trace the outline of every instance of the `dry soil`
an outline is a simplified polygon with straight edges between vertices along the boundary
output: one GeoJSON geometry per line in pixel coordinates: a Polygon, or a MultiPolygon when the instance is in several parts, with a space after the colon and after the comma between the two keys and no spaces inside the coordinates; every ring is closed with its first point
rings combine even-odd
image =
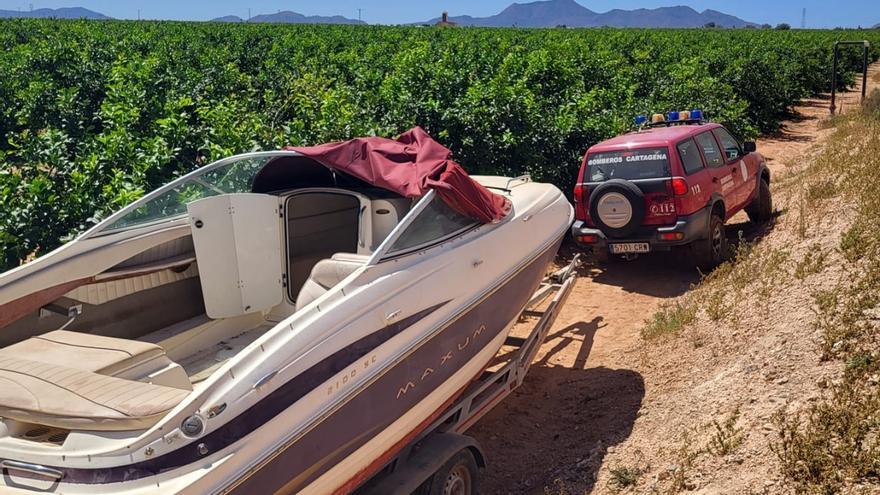
{"type": "MultiPolygon", "coordinates": [[[[522,387],[470,430],[486,451],[490,465],[483,477],[482,494],[615,493],[611,472],[624,467],[640,470],[637,486],[628,490],[638,493],[670,492],[673,476],[680,472],[688,490],[698,493],[787,493],[789,489],[780,477],[770,445],[775,434],[770,416],[783,406],[808,402],[819,394],[818,378],[835,372],[819,360],[815,335],[810,335],[810,307],[796,292],[810,290],[815,281],[778,290],[769,309],[751,311],[738,326],[702,324],[670,342],[645,342],[640,335],[641,328],[663,302],[684,295],[701,276],[676,255],[655,255],[634,261],[605,265],[585,264],[571,296],[550,333],[522,387]],[[733,455],[721,457],[703,456],[690,462],[684,452],[696,450],[710,437],[712,420],[721,421],[738,409],[744,442],[733,455]]],[[[827,96],[804,101],[779,133],[758,140],[758,149],[767,159],[775,180],[802,168],[831,133],[821,123],[829,116],[827,96]]],[[[742,235],[770,245],[802,251],[793,240],[796,229],[791,197],[778,193],[775,198],[780,215],[771,226],[755,227],[741,213],[728,225],[728,236],[742,235]]],[[[858,91],[841,95],[843,112],[858,107],[858,91]]],[[[880,67],[872,67],[869,88],[878,86],[880,67]]],[[[842,221],[824,226],[832,232],[844,228],[842,221]]],[[[572,247],[563,248],[559,262],[572,255],[572,247]]],[[[746,300],[737,309],[749,308],[746,300]]]]}

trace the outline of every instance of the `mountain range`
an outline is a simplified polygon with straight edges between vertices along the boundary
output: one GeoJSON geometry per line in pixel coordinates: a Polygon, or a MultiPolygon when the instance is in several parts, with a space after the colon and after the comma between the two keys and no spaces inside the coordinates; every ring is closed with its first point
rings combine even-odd
{"type": "MultiPolygon", "coordinates": [[[[756,25],[737,17],[713,10],[698,12],[691,7],[683,6],[628,10],[616,9],[601,13],[595,12],[581,5],[574,0],[548,0],[521,4],[514,3],[498,14],[488,17],[450,16],[449,20],[463,26],[508,27],[553,27],[557,26],[578,27],[630,27],[687,28],[702,27],[711,23],[720,27],[734,27],[739,28],[756,25]]],[[[423,24],[436,24],[441,18],[434,18],[423,24]]]]}
{"type": "MultiPolygon", "coordinates": [[[[628,10],[616,9],[601,13],[593,11],[572,0],[544,0],[527,3],[514,3],[498,14],[486,17],[452,16],[449,20],[463,26],[508,27],[554,27],[558,26],[577,27],[623,27],[694,28],[713,24],[720,27],[747,27],[756,25],[737,17],[713,10],[698,12],[691,7],[683,6],[628,10]]],[[[366,24],[361,21],[340,16],[310,16],[290,11],[282,11],[272,14],[264,14],[251,17],[247,22],[306,24],[366,24]]],[[[22,17],[76,19],[112,19],[108,16],[80,7],[54,9],[44,8],[28,11],[0,10],[0,17],[22,17]]],[[[241,17],[231,15],[212,19],[213,22],[246,22],[241,17]]],[[[440,18],[435,18],[420,24],[435,25],[440,18]]]]}
{"type": "MultiPolygon", "coordinates": [[[[302,24],[366,24],[361,21],[347,18],[339,15],[333,16],[307,16],[296,12],[288,11],[281,11],[274,14],[266,14],[254,16],[246,21],[253,23],[279,23],[302,24]]],[[[245,22],[245,20],[237,16],[226,16],[217,18],[210,20],[213,22],[245,22]]]]}
{"type": "Polygon", "coordinates": [[[103,14],[80,7],[73,7],[69,8],[60,8],[56,9],[44,8],[26,11],[0,10],[0,18],[46,18],[69,19],[80,19],[109,20],[111,18],[103,14]]]}

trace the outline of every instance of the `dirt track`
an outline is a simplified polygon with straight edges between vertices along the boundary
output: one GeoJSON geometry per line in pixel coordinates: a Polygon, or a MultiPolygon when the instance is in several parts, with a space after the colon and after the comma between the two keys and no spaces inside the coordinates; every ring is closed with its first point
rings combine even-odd
{"type": "MultiPolygon", "coordinates": [[[[482,494],[515,493],[560,493],[553,480],[570,477],[573,471],[577,472],[573,493],[605,492],[607,487],[594,484],[597,474],[606,468],[602,460],[618,444],[629,438],[647,400],[663,394],[671,378],[662,370],[645,363],[639,333],[643,323],[663,301],[681,295],[700,279],[698,273],[685,267],[675,255],[656,255],[628,263],[616,263],[605,267],[585,266],[569,300],[544,345],[522,388],[497,407],[469,432],[479,440],[489,457],[490,467],[483,478],[482,494]]],[[[758,149],[766,158],[773,174],[782,175],[790,163],[820,144],[830,131],[821,129],[820,123],[828,114],[829,98],[814,98],[806,101],[796,109],[798,116],[785,124],[781,132],[758,140],[758,149]]],[[[741,231],[748,237],[759,236],[741,213],[728,225],[728,235],[734,237],[741,231]]],[[[857,105],[858,93],[839,94],[844,111],[857,105]]],[[[876,87],[880,66],[874,65],[869,76],[869,90],[876,87]]],[[[570,257],[571,253],[564,246],[561,257],[570,257]]]]}

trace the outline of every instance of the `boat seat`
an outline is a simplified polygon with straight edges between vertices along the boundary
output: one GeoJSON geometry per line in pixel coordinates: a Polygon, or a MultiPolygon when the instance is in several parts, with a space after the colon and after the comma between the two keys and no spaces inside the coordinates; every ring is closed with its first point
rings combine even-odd
{"type": "Polygon", "coordinates": [[[296,301],[296,310],[300,310],[324,294],[362,266],[369,260],[369,256],[346,253],[336,253],[330,258],[319,261],[312,269],[309,277],[298,294],[296,301]]]}
{"type": "Polygon", "coordinates": [[[5,352],[0,358],[0,417],[70,430],[125,431],[139,430],[151,427],[170,410],[183,401],[189,392],[181,389],[122,379],[64,366],[14,357],[5,352]]]}
{"type": "Polygon", "coordinates": [[[153,384],[191,390],[192,386],[183,368],[169,359],[163,349],[157,345],[145,342],[59,330],[28,339],[0,350],[0,357],[13,357],[41,363],[58,365],[78,370],[137,381],[145,381],[153,384]]]}

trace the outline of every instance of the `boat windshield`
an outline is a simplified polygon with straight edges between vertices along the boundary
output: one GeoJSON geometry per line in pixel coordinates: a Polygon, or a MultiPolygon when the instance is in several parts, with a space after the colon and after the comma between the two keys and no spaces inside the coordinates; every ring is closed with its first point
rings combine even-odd
{"type": "Polygon", "coordinates": [[[225,163],[221,161],[190,174],[148,195],[119,212],[122,216],[115,219],[109,218],[105,225],[97,231],[103,233],[123,230],[134,227],[179,217],[187,213],[187,204],[196,200],[215,195],[250,192],[254,177],[274,155],[262,156],[244,157],[225,163]]]}

